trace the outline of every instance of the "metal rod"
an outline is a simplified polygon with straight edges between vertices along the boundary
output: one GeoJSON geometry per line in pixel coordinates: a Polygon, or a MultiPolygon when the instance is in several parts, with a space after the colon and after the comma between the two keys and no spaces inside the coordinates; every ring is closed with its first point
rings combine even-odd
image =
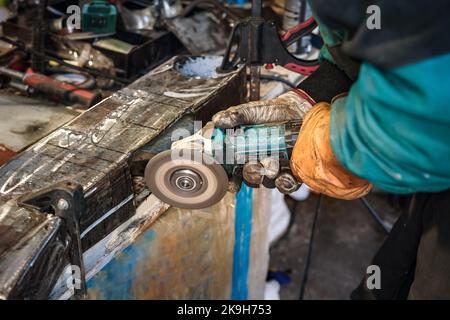
{"type": "Polygon", "coordinates": [[[10,87],[22,92],[24,92],[28,94],[32,94],[34,93],[34,89],[30,87],[30,86],[23,83],[21,83],[13,80],[9,82],[9,85],[10,87]]]}
{"type": "Polygon", "coordinates": [[[252,8],[251,13],[252,17],[262,17],[262,0],[252,0],[252,8]]]}
{"type": "Polygon", "coordinates": [[[365,197],[360,198],[360,199],[363,204],[368,210],[369,212],[375,220],[383,229],[386,234],[389,234],[392,228],[392,225],[381,218],[381,217],[376,211],[370,204],[365,197]]]}
{"type": "Polygon", "coordinates": [[[31,54],[32,68],[35,72],[42,73],[45,71],[45,61],[42,56],[44,52],[45,41],[46,29],[45,15],[47,4],[47,0],[38,0],[36,12],[36,16],[33,22],[32,38],[32,42],[33,48],[38,54],[31,54]]]}
{"type": "Polygon", "coordinates": [[[7,76],[9,78],[16,80],[23,81],[24,76],[25,74],[21,72],[15,70],[0,66],[0,74],[7,76]]]}

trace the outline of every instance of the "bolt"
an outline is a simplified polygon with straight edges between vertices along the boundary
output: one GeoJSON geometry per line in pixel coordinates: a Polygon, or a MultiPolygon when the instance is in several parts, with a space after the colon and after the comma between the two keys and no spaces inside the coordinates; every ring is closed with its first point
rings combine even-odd
{"type": "Polygon", "coordinates": [[[57,208],[61,210],[67,210],[69,208],[69,204],[66,199],[60,198],[62,199],[59,199],[57,204],[57,208]]]}

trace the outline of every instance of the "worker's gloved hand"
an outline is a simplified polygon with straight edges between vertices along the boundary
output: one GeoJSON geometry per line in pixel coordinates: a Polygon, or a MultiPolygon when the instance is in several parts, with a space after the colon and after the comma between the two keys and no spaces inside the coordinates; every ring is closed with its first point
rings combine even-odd
{"type": "Polygon", "coordinates": [[[331,107],[329,103],[322,102],[315,105],[308,113],[304,119],[297,141],[291,155],[290,164],[292,171],[296,177],[304,182],[314,191],[336,198],[349,200],[361,197],[368,193],[372,188],[372,184],[366,180],[356,176],[349,171],[337,160],[332,149],[330,139],[331,107]]]}
{"type": "MultiPolygon", "coordinates": [[[[212,119],[216,127],[223,128],[233,128],[242,125],[247,125],[271,123],[296,120],[302,120],[307,112],[312,108],[312,104],[308,100],[304,98],[302,92],[291,91],[271,100],[250,102],[229,108],[216,114],[212,119]]],[[[289,161],[285,161],[275,158],[267,158],[259,162],[251,162],[244,165],[243,172],[243,177],[247,184],[254,186],[262,184],[269,186],[276,186],[279,191],[286,194],[296,191],[300,187],[300,183],[299,179],[295,178],[290,169],[289,161]]]]}
{"type": "Polygon", "coordinates": [[[214,115],[213,118],[214,125],[219,128],[233,128],[242,125],[247,125],[271,123],[294,120],[302,120],[305,115],[311,108],[313,105],[294,91],[290,91],[281,95],[275,99],[254,101],[229,108],[214,115]]]}

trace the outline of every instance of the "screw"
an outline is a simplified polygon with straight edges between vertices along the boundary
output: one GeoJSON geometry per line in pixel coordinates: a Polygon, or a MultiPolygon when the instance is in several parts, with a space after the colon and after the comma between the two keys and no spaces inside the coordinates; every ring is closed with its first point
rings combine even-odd
{"type": "Polygon", "coordinates": [[[61,210],[67,210],[69,208],[69,204],[66,199],[60,198],[62,199],[59,199],[57,204],[57,208],[61,210]]]}

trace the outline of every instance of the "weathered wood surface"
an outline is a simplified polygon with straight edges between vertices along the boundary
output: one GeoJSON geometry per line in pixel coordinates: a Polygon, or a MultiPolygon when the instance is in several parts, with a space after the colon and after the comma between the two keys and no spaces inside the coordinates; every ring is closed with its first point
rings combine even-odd
{"type": "MultiPolygon", "coordinates": [[[[134,83],[112,95],[70,122],[52,133],[0,168],[0,296],[6,297],[14,282],[8,280],[20,277],[15,265],[10,263],[33,239],[30,235],[37,232],[37,228],[51,222],[54,217],[18,207],[15,199],[20,196],[54,184],[63,180],[71,180],[83,186],[87,203],[87,210],[81,218],[82,247],[85,251],[103,238],[135,213],[134,192],[130,170],[133,154],[142,147],[168,131],[169,127],[188,114],[193,114],[194,119],[209,120],[212,115],[219,110],[243,101],[245,91],[243,70],[238,70],[217,78],[201,79],[189,78],[180,74],[173,68],[175,57],[141,78],[134,83]],[[2,284],[7,278],[8,286],[2,284]]],[[[30,250],[24,259],[32,259],[30,250]]]]}

